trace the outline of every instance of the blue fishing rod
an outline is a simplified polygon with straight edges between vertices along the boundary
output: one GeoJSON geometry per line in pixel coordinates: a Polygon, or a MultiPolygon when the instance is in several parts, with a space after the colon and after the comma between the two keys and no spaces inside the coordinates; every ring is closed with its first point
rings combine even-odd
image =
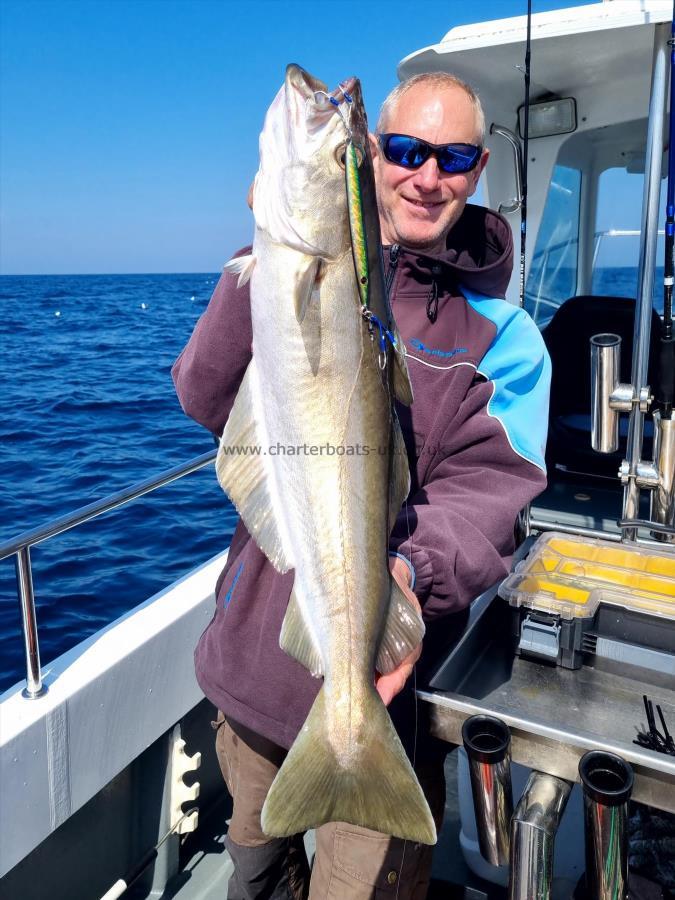
{"type": "Polygon", "coordinates": [[[524,66],[524,92],[523,155],[521,169],[522,197],[520,206],[521,216],[520,265],[519,296],[520,306],[524,308],[525,298],[526,244],[527,216],[527,183],[529,140],[530,73],[531,43],[531,27],[532,7],[531,0],[527,2],[527,19],[526,44],[524,66]]]}
{"type": "Polygon", "coordinates": [[[675,91],[675,0],[674,0],[671,27],[671,38],[669,42],[671,52],[670,87],[669,135],[668,176],[665,232],[664,291],[664,307],[663,330],[660,346],[658,382],[656,386],[656,402],[663,418],[671,419],[672,415],[675,387],[675,344],[673,338],[672,299],[675,274],[675,118],[674,113],[675,91]]]}

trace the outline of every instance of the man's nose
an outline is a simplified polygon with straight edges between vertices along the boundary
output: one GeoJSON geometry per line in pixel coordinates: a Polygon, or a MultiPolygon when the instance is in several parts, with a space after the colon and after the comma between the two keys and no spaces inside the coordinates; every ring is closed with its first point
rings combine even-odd
{"type": "Polygon", "coordinates": [[[416,172],[415,183],[424,191],[430,192],[436,189],[439,183],[439,172],[437,160],[434,156],[430,156],[420,168],[416,172]]]}

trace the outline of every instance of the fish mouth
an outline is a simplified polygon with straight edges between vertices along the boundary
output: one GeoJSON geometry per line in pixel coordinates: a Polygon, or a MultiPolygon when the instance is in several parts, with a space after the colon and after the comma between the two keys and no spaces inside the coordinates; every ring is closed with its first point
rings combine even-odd
{"type": "Polygon", "coordinates": [[[288,96],[296,96],[295,108],[299,112],[303,108],[306,123],[312,122],[315,128],[317,123],[324,122],[327,114],[333,115],[338,112],[345,122],[355,143],[364,147],[367,141],[368,129],[360,81],[354,76],[347,77],[329,93],[326,84],[295,63],[289,63],[286,68],[285,82],[288,96]]]}
{"type": "Polygon", "coordinates": [[[289,63],[286,68],[286,83],[292,86],[303,96],[307,99],[313,98],[316,93],[321,92],[325,93],[328,90],[326,84],[313,76],[299,65],[294,63],[289,63]]]}

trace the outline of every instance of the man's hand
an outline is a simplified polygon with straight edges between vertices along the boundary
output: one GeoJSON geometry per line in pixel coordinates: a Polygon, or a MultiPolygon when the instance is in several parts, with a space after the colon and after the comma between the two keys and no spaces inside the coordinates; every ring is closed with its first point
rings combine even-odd
{"type": "MultiPolygon", "coordinates": [[[[384,676],[376,672],[375,685],[384,703],[388,706],[396,695],[402,690],[407,680],[412,673],[415,664],[421,655],[422,643],[420,643],[394,670],[384,676]]],[[[403,560],[397,557],[390,557],[389,562],[390,571],[410,604],[421,614],[421,607],[414,593],[410,588],[410,570],[403,560]]]]}

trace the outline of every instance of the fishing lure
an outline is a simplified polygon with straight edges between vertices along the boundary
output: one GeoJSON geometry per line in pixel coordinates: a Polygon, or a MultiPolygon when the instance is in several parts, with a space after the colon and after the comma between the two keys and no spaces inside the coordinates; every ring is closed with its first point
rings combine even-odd
{"type": "Polygon", "coordinates": [[[370,337],[374,341],[374,328],[377,327],[379,338],[379,367],[384,370],[387,362],[386,341],[390,342],[392,348],[396,348],[396,338],[390,329],[370,308],[370,286],[368,252],[359,169],[365,155],[363,149],[354,143],[350,137],[345,147],[344,162],[349,223],[352,245],[352,252],[358,288],[362,307],[361,312],[368,325],[370,337]]]}
{"type": "Polygon", "coordinates": [[[361,303],[364,308],[368,309],[370,296],[369,285],[368,250],[364,221],[362,196],[359,175],[359,165],[363,158],[363,151],[350,139],[345,146],[344,161],[346,189],[349,221],[352,243],[352,250],[356,276],[361,303]]]}

